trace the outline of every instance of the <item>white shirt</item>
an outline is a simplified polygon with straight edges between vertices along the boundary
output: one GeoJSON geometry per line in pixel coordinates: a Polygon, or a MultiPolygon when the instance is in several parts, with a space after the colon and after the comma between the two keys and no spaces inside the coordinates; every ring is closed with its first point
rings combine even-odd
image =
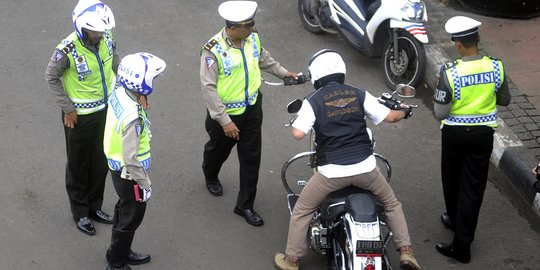
{"type": "MultiPolygon", "coordinates": [[[[373,170],[376,166],[376,158],[372,155],[360,162],[355,164],[345,165],[329,164],[318,167],[318,171],[327,178],[334,178],[351,176],[369,172],[373,170]]],[[[365,115],[373,124],[377,125],[383,121],[389,113],[390,109],[379,103],[377,99],[365,90],[365,99],[363,104],[365,115]]],[[[304,100],[301,109],[297,112],[298,117],[292,124],[293,127],[308,135],[316,120],[316,119],[313,109],[307,100],[304,100]]]]}

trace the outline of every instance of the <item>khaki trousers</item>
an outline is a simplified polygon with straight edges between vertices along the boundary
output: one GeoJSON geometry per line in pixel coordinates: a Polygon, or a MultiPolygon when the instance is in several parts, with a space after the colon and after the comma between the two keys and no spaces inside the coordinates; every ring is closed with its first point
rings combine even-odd
{"type": "Polygon", "coordinates": [[[384,204],[389,228],[394,234],[393,240],[396,248],[411,245],[408,229],[402,208],[393,191],[378,167],[371,172],[348,177],[336,178],[328,178],[317,172],[313,175],[304,188],[295,206],[290,220],[287,244],[285,253],[290,256],[297,257],[301,257],[307,254],[308,247],[307,234],[308,228],[314,212],[327,196],[331,192],[353,185],[371,192],[384,204]]]}

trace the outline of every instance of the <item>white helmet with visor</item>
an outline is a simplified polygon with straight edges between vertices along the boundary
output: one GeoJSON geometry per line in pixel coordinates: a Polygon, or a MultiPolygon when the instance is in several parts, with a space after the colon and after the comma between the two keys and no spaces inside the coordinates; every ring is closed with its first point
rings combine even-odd
{"type": "Polygon", "coordinates": [[[165,61],[152,54],[144,52],[138,52],[140,53],[131,54],[124,57],[119,64],[117,76],[120,83],[124,88],[136,93],[143,95],[148,95],[152,93],[153,89],[152,85],[154,78],[161,74],[164,70],[166,66],[165,61]]]}
{"type": "Polygon", "coordinates": [[[82,28],[87,29],[91,31],[100,32],[104,32],[113,29],[115,26],[115,21],[114,16],[111,10],[108,6],[97,0],[80,0],[73,11],[72,16],[74,27],[79,38],[83,39],[83,33],[82,28]]]}
{"type": "Polygon", "coordinates": [[[330,75],[339,74],[343,74],[343,77],[346,73],[346,67],[342,57],[339,53],[333,50],[328,49],[324,49],[314,54],[308,63],[308,68],[310,75],[312,84],[316,85],[318,81],[322,78],[330,75]]]}

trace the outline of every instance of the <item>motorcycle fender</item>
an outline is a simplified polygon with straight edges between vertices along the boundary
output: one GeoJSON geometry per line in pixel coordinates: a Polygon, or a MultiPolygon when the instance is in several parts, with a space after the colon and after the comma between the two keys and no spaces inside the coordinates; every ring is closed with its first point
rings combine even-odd
{"type": "Polygon", "coordinates": [[[347,235],[350,246],[349,252],[351,252],[350,257],[353,261],[354,269],[366,269],[367,265],[372,265],[376,269],[382,269],[382,256],[378,256],[374,254],[373,256],[360,256],[356,255],[357,246],[358,240],[380,240],[380,229],[378,221],[374,222],[362,223],[355,222],[351,216],[347,213],[344,218],[344,219],[348,233],[347,235]]]}
{"type": "Polygon", "coordinates": [[[390,22],[390,27],[393,28],[400,28],[405,30],[415,37],[421,42],[424,43],[428,43],[428,39],[427,32],[423,23],[410,22],[391,19],[390,22]]]}

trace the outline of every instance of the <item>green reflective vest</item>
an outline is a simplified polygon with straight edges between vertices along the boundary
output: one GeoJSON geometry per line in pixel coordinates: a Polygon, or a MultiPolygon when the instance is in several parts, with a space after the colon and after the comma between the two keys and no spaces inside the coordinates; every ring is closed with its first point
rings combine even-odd
{"type": "Polygon", "coordinates": [[[114,41],[111,32],[106,32],[101,41],[98,52],[96,53],[84,47],[82,43],[75,32],[73,32],[57,46],[57,49],[63,51],[68,57],[70,68],[66,69],[63,75],[64,88],[79,115],[84,115],[99,111],[105,108],[107,101],[108,90],[114,88],[115,79],[115,75],[112,68],[114,50],[113,45],[114,41]]]}
{"type": "Polygon", "coordinates": [[[137,119],[141,120],[142,126],[136,128],[139,134],[139,149],[137,159],[145,170],[149,171],[151,162],[151,150],[150,145],[151,133],[149,129],[149,122],[144,111],[138,102],[134,101],[126,92],[122,86],[118,86],[116,90],[111,95],[108,100],[109,108],[108,106],[104,138],[104,150],[108,163],[110,169],[114,171],[120,171],[125,165],[122,154],[122,138],[123,132],[127,126],[137,119]]]}
{"type": "Polygon", "coordinates": [[[504,78],[504,69],[501,61],[484,55],[481,59],[470,61],[466,61],[458,60],[446,69],[445,73],[452,91],[452,105],[449,116],[441,122],[444,124],[449,125],[476,126],[482,125],[494,127],[498,127],[497,117],[496,98],[496,94],[503,82],[504,78]]]}
{"type": "Polygon", "coordinates": [[[218,63],[218,69],[219,73],[216,87],[219,95],[226,108],[226,112],[230,115],[240,115],[245,111],[247,104],[252,105],[256,102],[259,88],[261,84],[261,72],[259,67],[259,63],[261,50],[260,41],[257,33],[253,32],[245,41],[243,48],[239,49],[228,45],[223,35],[224,29],[214,36],[207,44],[212,44],[210,51],[216,56],[218,63]]]}

